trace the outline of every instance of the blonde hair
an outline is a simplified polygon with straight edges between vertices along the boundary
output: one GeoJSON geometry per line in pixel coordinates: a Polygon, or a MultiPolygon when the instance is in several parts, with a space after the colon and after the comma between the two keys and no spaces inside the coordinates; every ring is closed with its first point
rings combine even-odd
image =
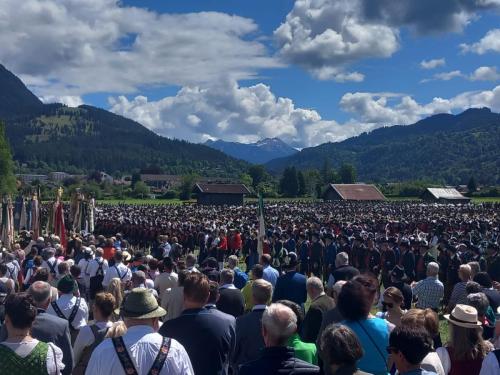
{"type": "Polygon", "coordinates": [[[107,292],[111,294],[112,294],[115,299],[115,309],[116,309],[120,308],[123,300],[123,293],[121,280],[118,278],[113,278],[110,282],[107,288],[107,292]]]}
{"type": "Polygon", "coordinates": [[[463,264],[461,265],[460,265],[458,273],[460,278],[462,281],[466,281],[470,280],[472,269],[471,271],[471,266],[467,264],[463,264]]]}
{"type": "Polygon", "coordinates": [[[116,321],[108,330],[106,336],[106,338],[114,338],[124,336],[127,331],[127,327],[123,321],[116,321]]]}
{"type": "Polygon", "coordinates": [[[402,316],[401,320],[402,326],[406,325],[414,327],[424,327],[433,338],[439,334],[439,321],[437,315],[432,309],[428,308],[424,310],[422,309],[410,309],[407,313],[402,316]]]}

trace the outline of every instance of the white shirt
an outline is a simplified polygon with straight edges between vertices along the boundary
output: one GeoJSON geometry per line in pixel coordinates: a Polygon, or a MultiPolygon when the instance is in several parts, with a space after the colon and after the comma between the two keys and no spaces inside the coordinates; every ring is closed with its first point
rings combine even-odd
{"type": "MultiPolygon", "coordinates": [[[[74,363],[77,365],[85,348],[90,346],[94,343],[95,339],[94,335],[89,325],[88,325],[81,328],[76,338],[75,342],[73,346],[74,358],[74,363]]],[[[103,329],[107,327],[111,327],[114,324],[111,322],[96,322],[95,324],[99,329],[99,330],[103,329]]]]}
{"type": "MultiPolygon", "coordinates": [[[[127,350],[139,375],[145,375],[149,372],[160,349],[162,344],[163,338],[160,334],[154,332],[152,327],[140,325],[128,328],[127,332],[122,336],[127,350]]],[[[85,373],[88,375],[103,374],[121,375],[125,373],[117,355],[111,339],[106,339],[94,350],[85,373]]],[[[177,341],[172,338],[167,358],[159,374],[162,375],[195,375],[187,353],[183,346],[177,341]]]]}
{"type": "Polygon", "coordinates": [[[51,275],[51,269],[48,263],[52,264],[55,272],[55,277],[57,278],[59,277],[58,264],[61,262],[53,256],[46,260],[45,262],[44,260],[41,267],[47,269],[51,275]]]}
{"type": "Polygon", "coordinates": [[[82,277],[85,283],[85,285],[88,289],[90,285],[90,277],[88,272],[89,270],[89,264],[91,260],[87,260],[84,258],[82,258],[78,263],[78,268],[79,266],[82,273],[82,277]]]}
{"type": "MultiPolygon", "coordinates": [[[[61,371],[65,366],[62,361],[63,359],[63,354],[60,348],[53,344],[49,342],[48,344],[49,346],[47,354],[46,363],[46,367],[48,375],[59,375],[61,371]]],[[[36,339],[31,339],[33,340],[15,343],[5,342],[0,343],[9,348],[15,352],[19,356],[23,358],[27,357],[33,350],[40,341],[36,339]]]]}
{"type": "MultiPolygon", "coordinates": [[[[62,294],[56,302],[57,305],[67,320],[68,319],[75,304],[77,299],[73,294],[62,294]]],[[[86,302],[82,297],[80,300],[80,305],[72,324],[73,328],[77,330],[81,329],[83,326],[87,325],[88,317],[88,307],[86,302]]],[[[46,312],[54,316],[58,316],[54,310],[51,303],[46,312]]]]}
{"type": "Polygon", "coordinates": [[[100,263],[104,262],[102,265],[103,275],[105,275],[108,269],[108,264],[107,260],[106,260],[101,257],[94,259],[90,261],[88,268],[88,271],[89,277],[95,277],[100,263]]]}
{"type": "Polygon", "coordinates": [[[120,279],[122,283],[124,283],[132,279],[132,273],[130,269],[122,263],[117,263],[113,266],[108,268],[108,269],[105,275],[102,283],[103,287],[107,288],[113,278],[118,278],[120,279]],[[119,275],[117,271],[117,269],[119,271],[119,275]]]}
{"type": "Polygon", "coordinates": [[[176,287],[167,289],[161,296],[161,306],[168,312],[162,320],[165,321],[176,318],[181,315],[184,308],[184,296],[183,287],[176,287]]]}
{"type": "Polygon", "coordinates": [[[163,272],[156,277],[154,281],[154,288],[159,292],[160,296],[161,296],[166,289],[176,287],[178,284],[178,274],[174,272],[169,273],[167,272],[163,272]]]}
{"type": "Polygon", "coordinates": [[[494,353],[490,352],[484,359],[482,365],[479,375],[496,375],[500,374],[500,366],[498,361],[494,353]]]}

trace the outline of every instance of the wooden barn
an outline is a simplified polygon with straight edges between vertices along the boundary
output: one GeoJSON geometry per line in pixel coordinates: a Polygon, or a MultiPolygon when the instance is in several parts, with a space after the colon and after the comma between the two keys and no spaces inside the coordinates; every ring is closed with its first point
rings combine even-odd
{"type": "Polygon", "coordinates": [[[235,205],[239,206],[243,205],[245,195],[251,193],[246,186],[242,184],[215,184],[197,183],[194,188],[194,191],[197,195],[197,203],[203,205],[235,205]]]}
{"type": "Polygon", "coordinates": [[[460,204],[465,203],[465,204],[470,202],[470,198],[463,196],[459,191],[454,188],[427,188],[421,196],[422,200],[429,202],[446,203],[453,203],[460,204]]]}
{"type": "Polygon", "coordinates": [[[384,195],[373,185],[365,184],[329,184],[324,194],[324,200],[327,201],[348,200],[351,201],[381,201],[386,199],[384,195]]]}

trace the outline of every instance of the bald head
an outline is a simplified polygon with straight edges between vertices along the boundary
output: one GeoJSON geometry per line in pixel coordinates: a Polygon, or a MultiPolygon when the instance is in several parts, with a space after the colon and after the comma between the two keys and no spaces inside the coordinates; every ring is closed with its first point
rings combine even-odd
{"type": "Polygon", "coordinates": [[[46,309],[50,301],[51,293],[51,287],[49,283],[42,281],[36,281],[29,287],[28,292],[33,298],[34,302],[36,306],[42,309],[46,309]]]}

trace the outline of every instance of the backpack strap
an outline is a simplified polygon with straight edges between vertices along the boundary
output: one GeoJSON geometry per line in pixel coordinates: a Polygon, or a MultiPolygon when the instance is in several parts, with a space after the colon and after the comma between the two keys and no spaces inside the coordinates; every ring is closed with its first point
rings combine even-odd
{"type": "Polygon", "coordinates": [[[125,373],[128,375],[139,375],[130,356],[126,348],[124,341],[122,337],[115,337],[117,338],[112,338],[112,342],[114,346],[116,353],[125,373]]]}
{"type": "Polygon", "coordinates": [[[50,273],[55,274],[56,274],[55,265],[57,262],[57,261],[56,259],[52,265],[48,260],[46,262],[48,265],[50,269],[50,273]]]}
{"type": "Polygon", "coordinates": [[[72,325],[73,322],[79,309],[81,301],[81,299],[82,298],[78,297],[72,310],[70,315],[68,319],[69,323],[72,325]]]}
{"type": "Polygon", "coordinates": [[[162,344],[153,364],[149,372],[148,371],[148,375],[152,375],[159,374],[161,371],[167,358],[169,351],[171,343],[171,339],[166,337],[163,337],[163,339],[162,344]]]}
{"type": "Polygon", "coordinates": [[[51,303],[51,305],[55,312],[59,317],[63,319],[68,320],[64,314],[62,312],[57,304],[56,300],[51,303]]]}
{"type": "Polygon", "coordinates": [[[119,276],[120,280],[123,280],[124,278],[127,274],[127,272],[123,272],[125,273],[122,275],[121,275],[117,266],[115,265],[114,267],[116,271],[118,276],[119,276]]]}

